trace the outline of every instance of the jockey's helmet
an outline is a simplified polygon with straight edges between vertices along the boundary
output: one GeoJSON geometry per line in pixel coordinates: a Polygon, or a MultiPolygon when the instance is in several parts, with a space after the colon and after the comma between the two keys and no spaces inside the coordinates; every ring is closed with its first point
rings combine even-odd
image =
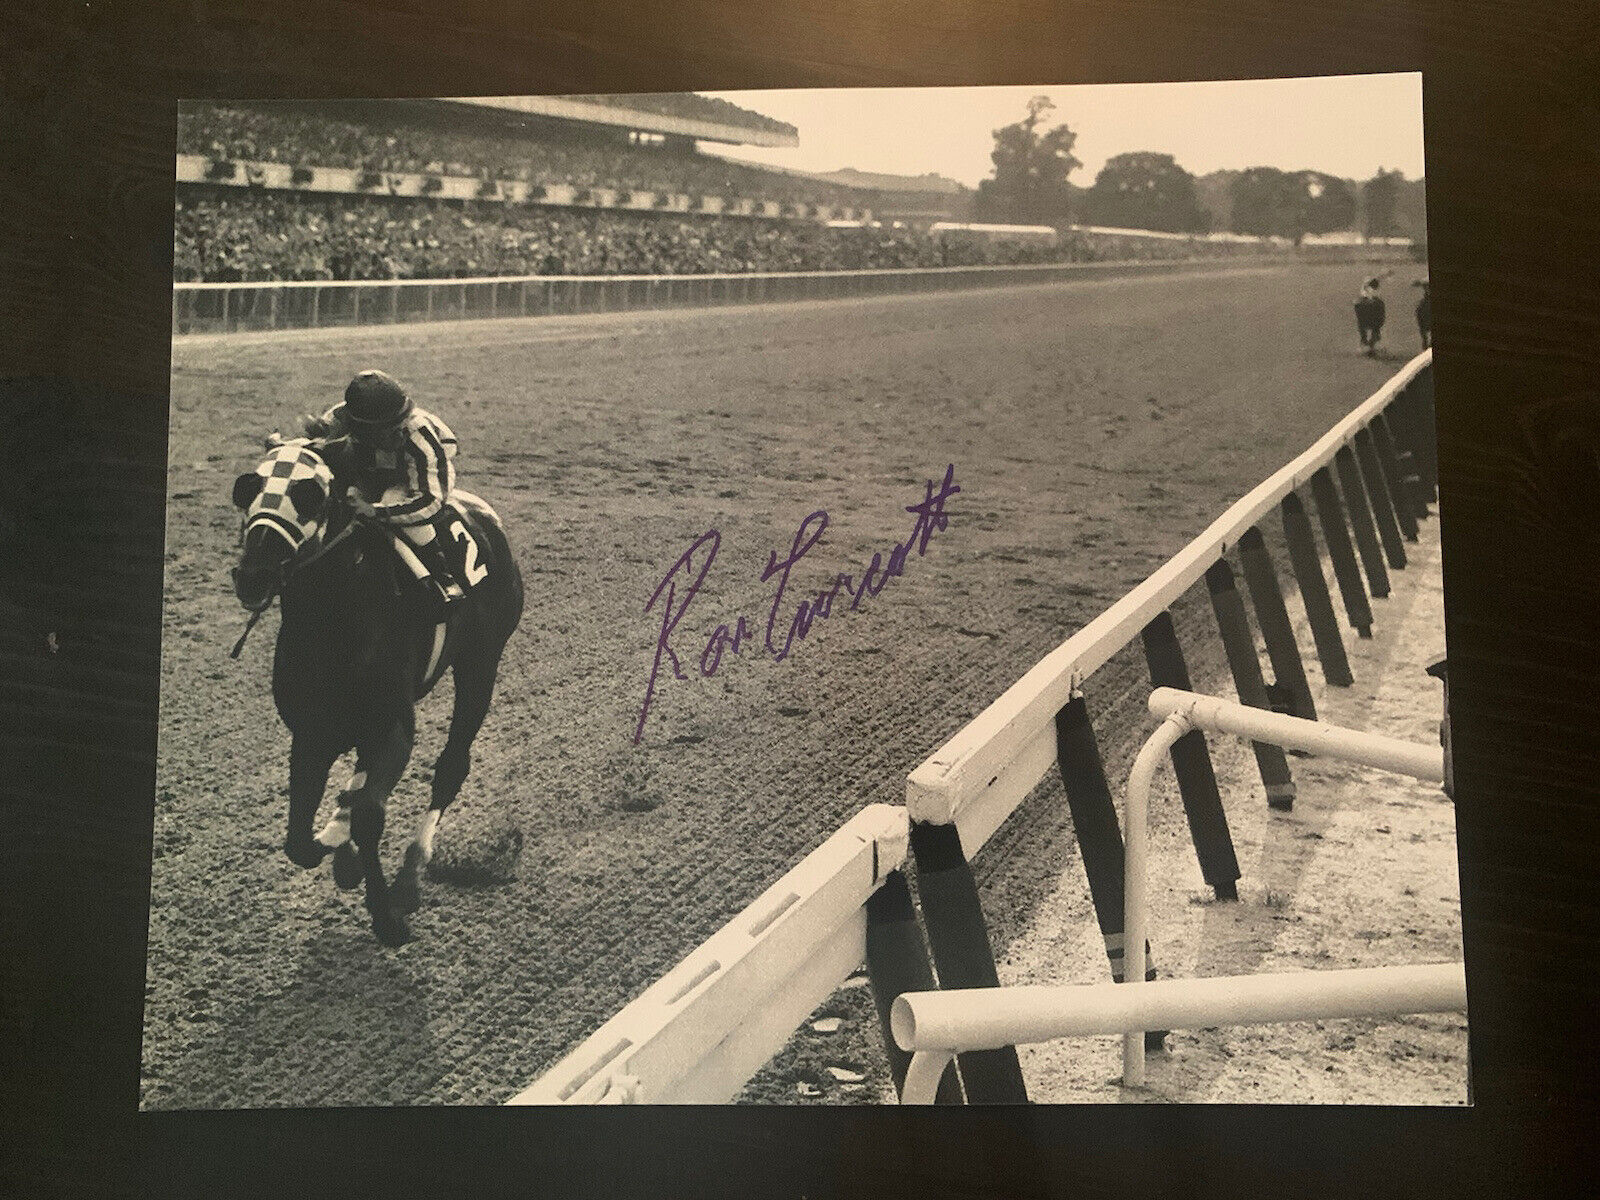
{"type": "Polygon", "coordinates": [[[413,403],[401,385],[384,371],[370,370],[357,374],[346,388],[342,415],[347,422],[354,426],[377,427],[392,427],[404,420],[413,410],[413,403]]]}

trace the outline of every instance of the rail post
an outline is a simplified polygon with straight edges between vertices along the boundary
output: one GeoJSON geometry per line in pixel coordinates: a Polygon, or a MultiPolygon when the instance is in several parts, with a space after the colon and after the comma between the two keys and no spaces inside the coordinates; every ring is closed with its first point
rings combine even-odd
{"type": "Polygon", "coordinates": [[[1389,567],[1398,570],[1408,565],[1395,510],[1397,500],[1391,495],[1377,455],[1373,437],[1366,428],[1355,432],[1354,446],[1382,545],[1389,567]]]}
{"type": "Polygon", "coordinates": [[[1372,513],[1367,501],[1363,482],[1352,450],[1347,444],[1338,450],[1334,460],[1361,560],[1365,570],[1370,594],[1375,598],[1384,598],[1390,594],[1390,587],[1372,513]]]}
{"type": "MultiPolygon", "coordinates": [[[[1223,644],[1240,702],[1264,710],[1270,710],[1270,703],[1243,600],[1238,591],[1232,569],[1226,560],[1219,560],[1206,572],[1206,581],[1223,644]]],[[[1292,810],[1296,790],[1286,757],[1281,747],[1266,742],[1253,742],[1252,746],[1269,806],[1282,811],[1292,810]]]]}
{"type": "Polygon", "coordinates": [[[1407,541],[1416,542],[1419,537],[1418,514],[1416,509],[1417,495],[1406,479],[1390,429],[1384,416],[1380,413],[1374,419],[1370,427],[1378,460],[1394,504],[1394,510],[1401,532],[1407,541]]]}
{"type": "Polygon", "coordinates": [[[1407,424],[1409,428],[1408,447],[1416,458],[1426,497],[1430,503],[1437,501],[1438,470],[1432,369],[1431,364],[1419,373],[1401,392],[1400,401],[1408,417],[1407,424]]]}
{"type": "MultiPolygon", "coordinates": [[[[1240,871],[1204,734],[1196,728],[1172,745],[1171,756],[1191,835],[1204,879],[1219,900],[1236,900],[1240,871]]],[[[1172,681],[1190,678],[1170,613],[1164,610],[1147,624],[1141,634],[1152,685],[1189,689],[1172,681]]]]}
{"type": "Polygon", "coordinates": [[[1386,409],[1383,417],[1389,428],[1395,447],[1405,486],[1419,522],[1431,515],[1429,505],[1432,496],[1422,479],[1420,461],[1415,449],[1415,435],[1411,408],[1407,401],[1407,389],[1402,389],[1386,409]]]}
{"type": "Polygon", "coordinates": [[[1316,720],[1315,707],[1292,626],[1273,563],[1259,528],[1253,526],[1241,535],[1239,551],[1247,585],[1278,686],[1287,692],[1291,713],[1309,720],[1316,720]]]}
{"type": "MultiPolygon", "coordinates": [[[[893,1035],[889,1019],[894,1001],[901,993],[932,990],[936,987],[905,874],[899,868],[887,874],[882,885],[867,900],[866,952],[869,980],[896,1091],[902,1095],[911,1053],[900,1048],[893,1035]]],[[[937,1104],[962,1104],[960,1083],[955,1069],[945,1070],[939,1085],[937,1104]]]]}
{"type": "MultiPolygon", "coordinates": [[[[974,876],[961,845],[956,825],[911,821],[910,845],[915,857],[919,892],[929,944],[942,988],[998,988],[999,981],[974,876]]],[[[1027,1103],[1026,1089],[1014,1046],[958,1056],[959,1070],[969,1104],[1027,1103]]]]}
{"type": "MultiPolygon", "coordinates": [[[[1102,934],[1113,979],[1120,982],[1125,978],[1123,893],[1124,846],[1116,810],[1084,698],[1079,693],[1055,715],[1057,761],[1098,924],[1102,934]]],[[[1146,948],[1147,979],[1155,978],[1156,970],[1146,948]]]]}
{"type": "Polygon", "coordinates": [[[1309,517],[1299,496],[1291,491],[1282,501],[1280,507],[1291,564],[1306,611],[1324,678],[1330,685],[1344,687],[1353,684],[1353,677],[1338,626],[1337,619],[1322,568],[1309,517]]]}
{"type": "Polygon", "coordinates": [[[1331,476],[1325,466],[1312,473],[1311,486],[1323,533],[1349,622],[1361,638],[1370,638],[1373,616],[1365,591],[1342,504],[1331,476]]]}

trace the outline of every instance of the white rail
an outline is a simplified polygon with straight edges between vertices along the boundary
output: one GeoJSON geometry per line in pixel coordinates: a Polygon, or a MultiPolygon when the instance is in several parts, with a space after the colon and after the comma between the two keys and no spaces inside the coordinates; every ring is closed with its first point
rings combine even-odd
{"type": "MultiPolygon", "coordinates": [[[[1141,749],[1130,772],[1126,795],[1125,830],[1124,915],[1126,946],[1125,980],[1144,980],[1148,906],[1147,895],[1148,799],[1153,774],[1176,740],[1194,728],[1231,733],[1256,741],[1357,763],[1438,783],[1444,779],[1444,763],[1442,747],[1413,744],[1389,737],[1265,711],[1219,698],[1171,688],[1156,688],[1148,701],[1151,713],[1165,719],[1141,749]]],[[[1144,1079],[1144,1039],[1142,1033],[1124,1036],[1124,1083],[1140,1087],[1144,1079]]]]}
{"type": "Polygon", "coordinates": [[[1366,1017],[1465,1010],[1467,1001],[1464,965],[1457,963],[1285,973],[1144,982],[905,993],[895,1000],[891,1020],[896,1041],[914,1054],[903,1095],[903,1104],[931,1104],[941,1073],[955,1053],[1076,1037],[1121,1034],[1143,1047],[1143,1031],[1366,1017]]]}
{"type": "Polygon", "coordinates": [[[945,1065],[954,1054],[1075,1036],[1123,1033],[1124,1085],[1142,1086],[1145,1076],[1145,1031],[1454,1010],[1467,1005],[1463,964],[1144,982],[1147,929],[1148,799],[1153,776],[1177,740],[1196,727],[1361,764],[1437,783],[1444,779],[1443,749],[1248,707],[1228,700],[1170,688],[1157,688],[1149,698],[1149,710],[1163,721],[1141,748],[1131,768],[1126,792],[1124,898],[1125,981],[1120,984],[958,990],[902,994],[893,1005],[891,1023],[898,1044],[915,1053],[903,1091],[903,1103],[929,1103],[945,1065]]]}
{"type": "Polygon", "coordinates": [[[173,331],[178,334],[535,316],[788,301],[999,286],[1098,277],[1292,262],[1285,254],[1260,254],[1247,250],[1237,255],[1177,256],[1137,260],[816,271],[640,275],[519,275],[429,279],[176,282],[173,293],[173,331]]]}
{"type": "Polygon", "coordinates": [[[1042,779],[1055,762],[1054,717],[1088,677],[1128,643],[1158,614],[1171,605],[1250,528],[1292,492],[1304,485],[1383,410],[1431,361],[1431,351],[1423,351],[1367,400],[1300,455],[1239,500],[1162,567],[1039,662],[1004,693],[909,774],[906,800],[913,820],[938,824],[957,823],[966,855],[970,858],[1042,779]]]}
{"type": "Polygon", "coordinates": [[[869,805],[732,920],[508,1104],[517,1105],[624,1103],[726,1103],[789,1039],[804,1020],[866,958],[866,902],[906,856],[908,823],[900,806],[869,805]]]}

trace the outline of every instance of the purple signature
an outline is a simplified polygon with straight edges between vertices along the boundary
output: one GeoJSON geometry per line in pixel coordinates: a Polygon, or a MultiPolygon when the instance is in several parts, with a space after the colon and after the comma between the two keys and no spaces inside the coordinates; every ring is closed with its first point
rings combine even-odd
{"type": "MultiPolygon", "coordinates": [[[[962,490],[954,484],[953,463],[936,491],[934,482],[928,480],[923,501],[905,508],[917,518],[908,537],[887,553],[875,552],[858,581],[852,575],[840,573],[827,585],[798,603],[788,618],[787,629],[779,643],[780,615],[792,568],[818,543],[830,521],[826,510],[814,511],[801,522],[785,558],[772,551],[760,580],[778,580],[757,649],[779,663],[788,657],[797,641],[804,640],[815,622],[829,618],[841,594],[852,597],[848,611],[856,611],[864,598],[877,596],[891,579],[902,574],[913,549],[919,557],[925,554],[932,534],[949,526],[944,502],[962,490]]],[[[713,528],[696,540],[673,564],[644,607],[646,613],[661,604],[662,622],[646,692],[633,741],[640,742],[664,658],[678,680],[690,679],[670,641],[707,576],[720,548],[721,534],[713,528]],[[678,599],[680,581],[684,583],[681,603],[678,599]]],[[[715,626],[698,658],[701,677],[714,677],[726,653],[739,654],[758,637],[745,615],[715,626]]]]}

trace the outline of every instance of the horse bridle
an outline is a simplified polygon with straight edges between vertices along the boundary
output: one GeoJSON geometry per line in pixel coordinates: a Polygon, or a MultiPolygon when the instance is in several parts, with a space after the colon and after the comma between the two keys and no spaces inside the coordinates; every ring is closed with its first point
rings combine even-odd
{"type": "MultiPolygon", "coordinates": [[[[302,557],[299,551],[283,562],[278,571],[278,576],[261,604],[257,607],[250,609],[250,616],[243,632],[229,654],[231,658],[238,658],[245,642],[258,620],[271,606],[274,600],[295,574],[319,560],[352,534],[362,519],[358,513],[352,512],[348,523],[336,534],[326,540],[310,555],[302,557]]],[[[241,530],[241,546],[249,526],[248,519],[241,530]]],[[[229,572],[232,579],[236,580],[239,568],[235,567],[229,572]]]]}

